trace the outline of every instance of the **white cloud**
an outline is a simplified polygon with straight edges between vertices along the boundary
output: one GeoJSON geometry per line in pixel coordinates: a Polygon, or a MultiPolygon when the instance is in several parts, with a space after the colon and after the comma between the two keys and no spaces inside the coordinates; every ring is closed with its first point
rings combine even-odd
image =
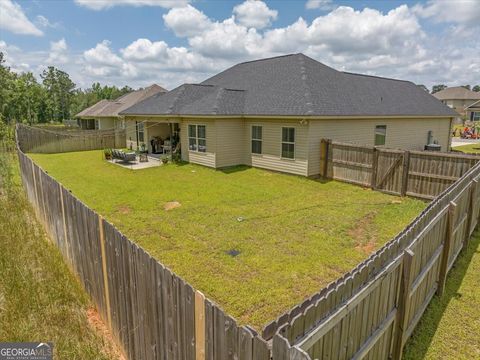
{"type": "Polygon", "coordinates": [[[8,31],[18,34],[27,35],[42,36],[43,32],[39,29],[28,19],[20,5],[10,0],[0,0],[0,27],[8,31]]]}
{"type": "Polygon", "coordinates": [[[335,8],[335,6],[332,1],[333,0],[308,0],[305,5],[306,9],[310,9],[331,10],[335,8]]]}
{"type": "Polygon", "coordinates": [[[39,26],[45,28],[58,28],[60,24],[58,23],[51,23],[45,16],[41,15],[37,15],[36,18],[35,23],[39,26]]]}
{"type": "MultiPolygon", "coordinates": [[[[0,50],[7,48],[7,61],[15,64],[18,71],[28,68],[38,72],[54,58],[79,86],[86,87],[95,81],[122,86],[127,84],[133,87],[145,86],[155,82],[167,88],[172,88],[182,83],[200,81],[238,62],[289,53],[302,52],[336,69],[409,80],[431,86],[436,83],[444,83],[448,85],[480,83],[480,66],[477,60],[480,52],[480,43],[462,41],[451,31],[432,33],[419,22],[419,8],[410,8],[404,5],[387,12],[370,9],[355,10],[349,7],[339,7],[310,21],[300,18],[286,26],[270,29],[255,28],[239,21],[238,15],[232,11],[231,16],[216,21],[191,5],[180,8],[172,8],[163,17],[165,25],[178,37],[183,37],[187,41],[185,46],[171,46],[165,40],[141,38],[115,49],[109,41],[105,40],[79,54],[70,52],[65,41],[52,42],[49,51],[36,52],[10,47],[0,42],[0,50]]],[[[456,23],[448,26],[461,26],[456,23]]]]}
{"type": "Polygon", "coordinates": [[[163,17],[165,24],[168,28],[172,29],[175,34],[180,37],[186,37],[196,35],[210,27],[211,27],[212,23],[204,13],[191,6],[190,4],[185,7],[171,9],[168,13],[163,15],[163,17]]]}
{"type": "Polygon", "coordinates": [[[252,27],[258,29],[262,29],[271,25],[272,21],[276,20],[278,15],[278,11],[270,9],[263,1],[257,0],[247,0],[243,3],[235,6],[233,10],[234,15],[236,20],[242,25],[248,27],[252,27]]]}
{"type": "Polygon", "coordinates": [[[157,6],[165,8],[169,8],[185,6],[190,0],[75,0],[75,3],[80,6],[88,8],[97,11],[111,8],[115,6],[132,6],[136,7],[149,6],[157,6]]]}
{"type": "Polygon", "coordinates": [[[48,58],[47,59],[48,64],[51,65],[57,65],[66,63],[68,60],[68,56],[67,52],[68,48],[66,41],[63,37],[62,39],[58,40],[60,41],[50,43],[50,53],[48,58]]]}
{"type": "Polygon", "coordinates": [[[425,5],[421,5],[419,4],[414,7],[414,11],[420,16],[426,18],[430,18],[436,22],[445,22],[469,25],[473,25],[480,26],[480,5],[478,0],[467,0],[449,1],[431,0],[425,5]]]}

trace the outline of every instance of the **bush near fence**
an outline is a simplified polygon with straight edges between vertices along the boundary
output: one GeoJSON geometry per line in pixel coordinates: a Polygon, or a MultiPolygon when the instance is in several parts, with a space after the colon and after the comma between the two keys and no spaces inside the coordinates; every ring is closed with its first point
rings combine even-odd
{"type": "MultiPolygon", "coordinates": [[[[263,337],[247,326],[240,326],[216,305],[123,235],[112,225],[86,206],[24,154],[21,142],[17,146],[23,183],[28,197],[40,219],[65,258],[99,308],[99,312],[130,359],[270,359],[277,360],[323,358],[340,359],[369,357],[375,359],[400,358],[403,346],[435,293],[442,293],[447,273],[477,224],[480,210],[479,166],[473,158],[457,160],[463,164],[456,167],[456,175],[462,176],[444,191],[406,228],[392,240],[351,271],[273,322],[263,330],[263,337]],[[270,346],[264,339],[274,338],[270,346]]],[[[369,167],[355,166],[369,157],[367,149],[363,155],[345,154],[356,168],[373,170],[375,166],[369,167]]],[[[324,152],[324,167],[335,177],[334,156],[324,152]]],[[[438,166],[454,167],[455,160],[437,162],[431,167],[437,174],[443,171],[438,166]]],[[[359,180],[358,170],[350,177],[366,186],[369,180],[359,180]]],[[[449,185],[427,186],[428,191],[443,189],[449,185]]],[[[337,162],[342,165],[352,164],[337,162]]]]}
{"type": "Polygon", "coordinates": [[[24,152],[45,153],[58,153],[78,151],[95,150],[110,148],[122,148],[126,147],[126,139],[125,130],[54,130],[34,127],[23,125],[17,125],[17,140],[24,152]]]}

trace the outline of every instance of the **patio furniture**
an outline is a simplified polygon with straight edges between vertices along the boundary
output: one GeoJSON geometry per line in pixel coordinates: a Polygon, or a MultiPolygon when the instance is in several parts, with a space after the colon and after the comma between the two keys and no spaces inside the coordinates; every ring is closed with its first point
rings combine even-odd
{"type": "Polygon", "coordinates": [[[136,160],[136,156],[135,152],[128,152],[128,153],[121,150],[113,149],[112,152],[112,158],[124,162],[133,162],[136,160]]]}
{"type": "Polygon", "coordinates": [[[164,143],[163,147],[161,148],[163,148],[163,152],[164,154],[166,153],[170,153],[172,149],[170,140],[165,140],[164,143]]]}
{"type": "Polygon", "coordinates": [[[148,162],[148,157],[147,152],[140,152],[139,155],[139,162],[148,162]]]}

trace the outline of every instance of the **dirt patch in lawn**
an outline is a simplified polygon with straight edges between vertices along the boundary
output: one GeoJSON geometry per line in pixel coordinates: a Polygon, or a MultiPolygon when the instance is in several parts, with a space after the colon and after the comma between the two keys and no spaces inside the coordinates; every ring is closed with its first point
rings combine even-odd
{"type": "Polygon", "coordinates": [[[104,345],[103,350],[108,357],[117,359],[122,360],[126,360],[125,356],[117,345],[110,331],[101,318],[95,308],[92,307],[87,310],[87,318],[90,325],[104,340],[104,345]]]}
{"type": "Polygon", "coordinates": [[[180,203],[176,201],[172,201],[164,204],[164,210],[168,211],[172,210],[181,206],[181,203],[180,203]]]}
{"type": "Polygon", "coordinates": [[[355,242],[355,249],[364,253],[369,254],[373,252],[376,248],[377,240],[373,231],[369,231],[371,227],[376,214],[376,212],[374,211],[368,213],[359,220],[355,224],[348,232],[348,234],[355,242]]]}
{"type": "Polygon", "coordinates": [[[131,210],[131,208],[127,205],[120,205],[119,207],[118,205],[118,210],[121,214],[126,215],[130,214],[131,210]]]}

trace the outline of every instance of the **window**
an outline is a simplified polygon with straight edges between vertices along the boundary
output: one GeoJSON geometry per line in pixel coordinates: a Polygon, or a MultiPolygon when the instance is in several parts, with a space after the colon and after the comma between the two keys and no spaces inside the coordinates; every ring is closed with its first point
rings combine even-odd
{"type": "Polygon", "coordinates": [[[252,137],[251,152],[255,154],[262,154],[262,126],[252,126],[252,137]]]}
{"type": "Polygon", "coordinates": [[[142,121],[141,123],[137,123],[137,137],[139,142],[142,143],[144,142],[144,125],[142,121]]]}
{"type": "Polygon", "coordinates": [[[469,120],[474,121],[480,121],[480,112],[471,112],[471,119],[469,120]]]}
{"type": "Polygon", "coordinates": [[[189,150],[191,151],[206,152],[206,125],[188,125],[189,146],[189,150]]]}
{"type": "Polygon", "coordinates": [[[375,128],[375,137],[374,141],[376,147],[377,146],[385,145],[386,137],[386,125],[377,125],[375,128]]]}
{"type": "Polygon", "coordinates": [[[295,128],[291,127],[285,127],[283,128],[282,129],[282,150],[281,157],[283,158],[294,159],[295,157],[295,128]]]}

